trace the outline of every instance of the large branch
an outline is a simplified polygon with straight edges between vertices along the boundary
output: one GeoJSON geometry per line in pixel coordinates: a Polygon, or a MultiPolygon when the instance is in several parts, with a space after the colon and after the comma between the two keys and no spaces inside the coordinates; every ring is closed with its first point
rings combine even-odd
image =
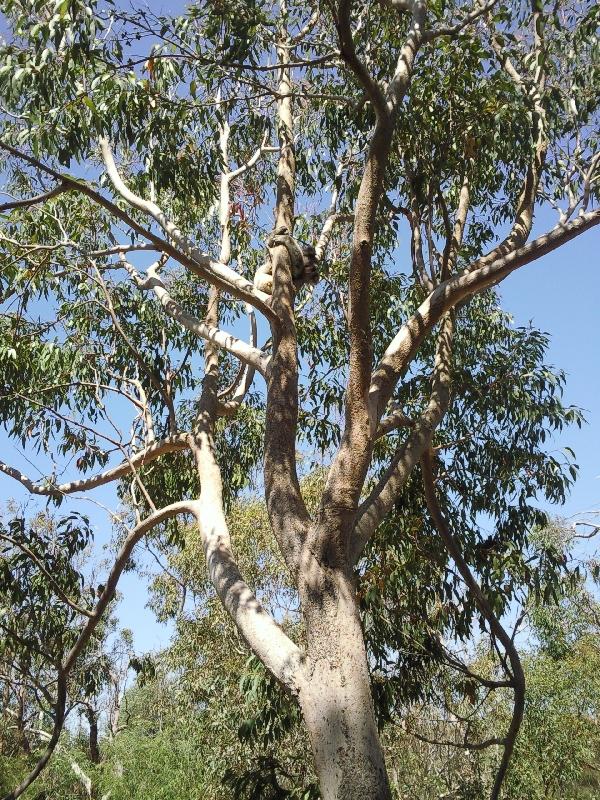
{"type": "Polygon", "coordinates": [[[201,320],[186,312],[177,301],[172,298],[156,271],[156,264],[147,269],[148,279],[139,279],[135,270],[131,265],[124,261],[124,265],[133,277],[139,288],[153,291],[166,313],[188,330],[198,336],[213,343],[222,349],[230,353],[244,363],[265,375],[269,364],[269,358],[264,355],[261,350],[226,332],[201,320]]]}
{"type": "MultiPolygon", "coordinates": [[[[219,349],[210,341],[204,350],[204,375],[191,444],[200,486],[200,493],[195,512],[210,578],[224,607],[230,615],[242,637],[277,679],[294,693],[298,692],[298,682],[302,676],[302,654],[262,606],[242,577],[232,553],[228,526],[224,508],[221,472],[216,456],[215,431],[219,408],[219,349]]],[[[221,182],[221,203],[222,251],[228,258],[229,242],[229,222],[228,181],[225,172],[221,182]]],[[[218,292],[214,289],[210,292],[205,321],[210,327],[219,323],[218,292]]],[[[220,144],[223,164],[227,165],[227,145],[229,130],[226,117],[221,124],[220,144]]],[[[283,318],[283,330],[287,321],[283,318]]]]}
{"type": "Polygon", "coordinates": [[[496,284],[521,267],[537,260],[600,223],[600,209],[580,215],[576,220],[564,225],[559,225],[546,234],[489,264],[482,260],[477,260],[461,274],[441,283],[427,298],[403,326],[388,347],[373,376],[370,389],[371,432],[376,433],[378,424],[398,380],[413,358],[422,343],[443,315],[462,300],[496,284]]]}
{"type": "Polygon", "coordinates": [[[196,511],[196,516],[201,536],[210,578],[222,602],[245,641],[275,677],[295,694],[298,690],[303,662],[303,654],[261,604],[243,578],[232,553],[230,536],[223,508],[221,476],[214,455],[213,438],[203,431],[198,433],[194,450],[201,486],[201,491],[196,511]]]}
{"type": "Polygon", "coordinates": [[[125,184],[117,169],[111,149],[106,138],[101,138],[100,145],[105,165],[110,179],[115,189],[130,205],[148,215],[163,229],[170,239],[177,247],[179,251],[187,255],[197,267],[206,272],[206,277],[212,275],[210,282],[220,288],[231,291],[227,284],[235,287],[239,287],[253,295],[255,301],[259,293],[266,300],[267,296],[257,292],[253,285],[227,265],[213,260],[207,255],[198,250],[195,246],[164,213],[156,203],[138,196],[125,184]]]}
{"type": "MultiPolygon", "coordinates": [[[[412,23],[404,45],[401,49],[394,74],[390,82],[383,105],[378,101],[377,120],[371,139],[354,211],[355,217],[349,277],[349,371],[345,397],[345,421],[341,444],[330,469],[323,498],[323,507],[337,508],[342,517],[341,522],[349,532],[367,472],[372,450],[372,436],[369,413],[369,390],[371,381],[372,343],[370,304],[371,263],[378,208],[384,191],[384,182],[399,104],[409,88],[416,56],[423,39],[425,19],[425,6],[420,0],[411,1],[412,23]]],[[[339,5],[337,26],[339,34],[347,41],[351,6],[351,2],[343,2],[339,5]]],[[[359,68],[352,57],[353,50],[348,49],[350,67],[355,70],[359,68]]]]}
{"type": "Polygon", "coordinates": [[[157,250],[170,256],[176,261],[208,282],[253,306],[276,325],[277,316],[266,302],[268,296],[256,290],[252,283],[239,275],[232,269],[212,260],[196,248],[184,238],[180,242],[186,249],[181,249],[138,223],[114,203],[84,182],[59,172],[33,157],[0,140],[0,148],[62,182],[71,189],[80,192],[105,209],[113,216],[123,222],[133,231],[155,245],[157,250]]]}
{"type": "Polygon", "coordinates": [[[426,3],[421,0],[409,0],[408,4],[412,15],[411,25],[404,44],[400,52],[395,71],[386,93],[387,108],[390,113],[396,112],[399,105],[403,100],[409,87],[412,76],[416,55],[426,40],[426,3]]]}
{"type": "Polygon", "coordinates": [[[218,410],[218,354],[208,347],[205,356],[205,371],[192,445],[192,449],[200,485],[200,495],[194,509],[205,554],[209,576],[223,605],[230,615],[242,637],[274,676],[293,692],[297,694],[302,675],[303,656],[300,650],[287,636],[263,607],[242,577],[232,552],[229,530],[224,509],[221,472],[215,453],[214,431],[218,410]]]}
{"type": "MultiPolygon", "coordinates": [[[[268,373],[264,446],[264,473],[265,495],[270,523],[285,560],[291,568],[295,568],[300,547],[310,520],[300,490],[296,461],[298,410],[298,386],[299,366],[294,304],[295,294],[292,278],[290,255],[284,245],[272,248],[273,299],[272,305],[280,322],[279,326],[271,328],[273,351],[268,373]]],[[[291,70],[287,65],[290,60],[289,37],[282,14],[277,33],[277,52],[282,64],[278,85],[277,116],[280,153],[278,161],[275,206],[275,228],[293,231],[294,223],[296,180],[296,168],[291,70]]]]}
{"type": "Polygon", "coordinates": [[[118,465],[96,475],[62,484],[36,483],[18,470],[0,461],[0,471],[22,484],[31,494],[52,497],[58,497],[76,492],[90,490],[117,480],[150,463],[166,454],[186,450],[190,447],[187,433],[182,433],[154,442],[143,450],[133,454],[130,458],[118,465]]]}
{"type": "Polygon", "coordinates": [[[454,325],[452,315],[448,314],[445,319],[438,338],[433,374],[431,395],[426,408],[417,421],[413,423],[412,430],[405,441],[398,449],[387,469],[369,495],[359,508],[354,529],[351,552],[352,563],[356,563],[366,543],[394,505],[401,491],[412,471],[429,447],[435,431],[441,422],[448,408],[450,400],[452,347],[454,325]]]}

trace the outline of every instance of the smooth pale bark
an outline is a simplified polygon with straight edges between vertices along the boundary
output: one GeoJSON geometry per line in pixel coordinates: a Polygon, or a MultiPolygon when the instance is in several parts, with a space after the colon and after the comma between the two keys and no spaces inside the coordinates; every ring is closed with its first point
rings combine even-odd
{"type": "MultiPolygon", "coordinates": [[[[355,579],[352,572],[337,555],[334,549],[327,548],[317,559],[314,550],[306,547],[301,572],[300,594],[307,635],[307,652],[298,697],[309,736],[323,800],[390,800],[391,794],[374,712],[365,644],[357,603],[355,579]]],[[[334,527],[324,526],[308,539],[313,543],[339,541],[334,527]]]]}

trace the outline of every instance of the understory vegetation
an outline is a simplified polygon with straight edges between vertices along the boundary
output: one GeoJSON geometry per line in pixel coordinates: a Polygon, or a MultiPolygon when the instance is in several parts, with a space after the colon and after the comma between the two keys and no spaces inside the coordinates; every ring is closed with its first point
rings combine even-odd
{"type": "MultiPolygon", "coordinates": [[[[77,699],[50,766],[25,796],[34,800],[82,800],[108,798],[115,800],[285,800],[317,800],[320,796],[308,752],[309,745],[296,704],[248,651],[218,601],[190,547],[174,554],[167,540],[156,540],[150,546],[165,568],[151,577],[151,606],[160,621],[175,624],[171,644],[162,651],[136,656],[129,631],[120,630],[114,615],[95,642],[92,654],[78,677],[77,699]],[[98,725],[97,741],[93,738],[91,721],[98,725]]],[[[600,791],[600,609],[593,590],[599,571],[595,557],[575,558],[578,534],[557,522],[535,533],[528,560],[536,588],[547,558],[563,565],[558,583],[530,591],[512,608],[517,641],[521,642],[527,690],[525,716],[505,785],[506,800],[594,800],[600,791]]],[[[380,668],[371,672],[376,708],[394,799],[485,800],[495,779],[498,745],[512,715],[512,696],[506,688],[493,691],[481,683],[499,673],[498,654],[482,641],[464,647],[460,663],[445,647],[436,618],[438,600],[422,611],[430,624],[431,637],[426,646],[414,638],[424,622],[407,635],[402,661],[390,653],[388,680],[380,668]],[[408,669],[420,674],[414,695],[402,703],[392,685],[404,686],[408,669]]],[[[236,502],[231,511],[237,553],[260,597],[296,640],[303,637],[297,602],[284,569],[273,557],[266,513],[258,500],[236,502]]],[[[10,653],[0,649],[0,679],[5,703],[0,730],[0,791],[8,792],[18,776],[34,764],[52,725],[31,691],[21,691],[17,680],[10,681],[10,653]]],[[[367,590],[360,606],[371,638],[374,664],[387,595],[367,590]]],[[[418,561],[431,555],[425,543],[415,541],[411,557],[418,561]]],[[[318,473],[306,481],[303,488],[311,497],[322,479],[318,473]]]]}

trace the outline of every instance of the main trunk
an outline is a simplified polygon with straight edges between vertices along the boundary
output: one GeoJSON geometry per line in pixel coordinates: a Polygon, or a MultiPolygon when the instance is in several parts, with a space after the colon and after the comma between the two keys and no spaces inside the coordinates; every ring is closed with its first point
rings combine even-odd
{"type": "Polygon", "coordinates": [[[353,578],[342,570],[323,567],[310,556],[310,567],[304,573],[301,597],[307,632],[307,652],[306,679],[300,688],[299,699],[311,742],[322,800],[390,800],[391,796],[385,764],[374,715],[363,633],[360,622],[353,578]]]}

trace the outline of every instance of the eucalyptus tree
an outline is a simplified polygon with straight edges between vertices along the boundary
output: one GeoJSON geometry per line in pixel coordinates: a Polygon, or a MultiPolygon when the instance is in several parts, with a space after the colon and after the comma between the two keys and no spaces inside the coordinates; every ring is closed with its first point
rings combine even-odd
{"type": "MultiPolygon", "coordinates": [[[[67,705],[67,674],[57,666],[77,657],[71,648],[78,638],[81,617],[85,612],[89,588],[84,586],[83,577],[72,562],[85,549],[90,537],[86,519],[72,514],[57,520],[40,515],[26,525],[24,518],[17,516],[6,522],[0,521],[0,602],[2,639],[0,645],[0,688],[3,700],[1,719],[8,732],[12,728],[17,753],[29,757],[38,750],[39,737],[48,744],[33,770],[37,775],[45,765],[57,744],[66,717],[73,708],[71,702],[67,705]]],[[[93,683],[97,665],[88,663],[77,666],[77,681],[71,680],[71,698],[86,684],[93,683]]]]}
{"type": "MultiPolygon", "coordinates": [[[[598,6],[585,0],[462,3],[415,0],[235,3],[227,0],[191,6],[179,16],[79,0],[3,0],[5,42],[0,69],[6,202],[2,202],[2,390],[0,413],[6,433],[25,448],[54,458],[45,478],[36,482],[13,464],[0,463],[0,470],[33,494],[56,502],[114,482],[124,505],[112,516],[122,534],[120,550],[98,596],[84,610],[80,634],[58,669],[63,686],[103,614],[138,541],[158,529],[177,541],[181,518],[196,522],[210,579],[244,640],[271,673],[297,700],[309,735],[323,798],[390,798],[389,783],[376,724],[358,588],[361,572],[386,571],[386,542],[399,549],[422,525],[438,558],[415,565],[416,584],[428,600],[428,581],[437,579],[451,597],[455,569],[467,588],[467,604],[447,602],[442,610],[463,632],[478,618],[500,651],[515,704],[493,793],[498,796],[523,711],[523,673],[511,638],[499,619],[512,597],[511,570],[527,575],[522,558],[537,491],[561,500],[571,468],[543,450],[547,431],[577,417],[560,403],[560,384],[540,366],[540,336],[507,329],[490,288],[598,224],[598,6]],[[270,526],[299,598],[304,634],[296,642],[268,612],[243,577],[232,549],[225,509],[259,463],[270,526]],[[298,482],[298,453],[329,465],[318,502],[308,507],[298,482]],[[316,287],[300,285],[293,236],[313,243],[322,279],[316,287]],[[542,204],[556,208],[556,225],[531,240],[534,212],[542,204]],[[487,542],[476,527],[482,513],[494,522],[495,534],[487,542]]],[[[393,601],[387,631],[395,644],[393,601]]],[[[64,690],[54,704],[60,721],[64,690]]],[[[9,797],[24,792],[31,775],[9,797]]]]}

